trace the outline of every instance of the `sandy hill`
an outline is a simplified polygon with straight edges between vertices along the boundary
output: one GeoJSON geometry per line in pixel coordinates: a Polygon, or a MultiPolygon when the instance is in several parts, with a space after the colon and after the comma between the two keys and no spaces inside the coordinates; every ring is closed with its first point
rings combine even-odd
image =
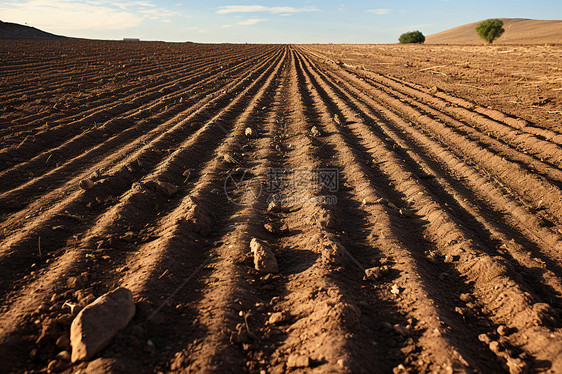
{"type": "MultiPolygon", "coordinates": [[[[542,20],[501,18],[504,23],[505,32],[501,37],[494,42],[494,44],[562,44],[562,20],[542,20]]],[[[459,26],[451,29],[427,36],[425,43],[428,44],[481,44],[485,42],[476,34],[475,27],[482,21],[480,21],[459,26]]]]}
{"type": "Polygon", "coordinates": [[[64,38],[64,37],[56,35],[37,29],[33,27],[22,25],[14,23],[9,23],[0,21],[0,39],[55,39],[64,38]]]}

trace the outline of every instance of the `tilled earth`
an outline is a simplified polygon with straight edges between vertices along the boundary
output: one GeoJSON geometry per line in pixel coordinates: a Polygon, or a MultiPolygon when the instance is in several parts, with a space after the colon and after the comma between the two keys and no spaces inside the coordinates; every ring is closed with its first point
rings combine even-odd
{"type": "Polygon", "coordinates": [[[7,372],[281,372],[509,372],[562,372],[562,131],[479,103],[468,95],[457,96],[430,81],[414,84],[383,73],[336,61],[318,46],[225,45],[69,41],[63,42],[1,42],[0,47],[0,216],[0,367],[7,372]],[[135,318],[93,360],[72,365],[54,357],[65,348],[73,309],[121,285],[132,290],[137,306],[135,318]],[[248,243],[254,237],[268,243],[277,258],[279,273],[264,275],[255,270],[248,243]]]}

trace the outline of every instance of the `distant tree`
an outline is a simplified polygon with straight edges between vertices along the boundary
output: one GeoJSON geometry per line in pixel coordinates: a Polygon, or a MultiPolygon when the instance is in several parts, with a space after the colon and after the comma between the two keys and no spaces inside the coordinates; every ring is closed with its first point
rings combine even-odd
{"type": "Polygon", "coordinates": [[[404,33],[399,37],[399,41],[401,44],[416,43],[422,44],[425,40],[425,36],[419,31],[414,31],[410,32],[404,33]]]}
{"type": "Polygon", "coordinates": [[[476,30],[480,37],[486,41],[491,44],[496,39],[500,37],[504,32],[503,25],[503,21],[499,19],[489,19],[480,23],[476,28],[476,30]]]}

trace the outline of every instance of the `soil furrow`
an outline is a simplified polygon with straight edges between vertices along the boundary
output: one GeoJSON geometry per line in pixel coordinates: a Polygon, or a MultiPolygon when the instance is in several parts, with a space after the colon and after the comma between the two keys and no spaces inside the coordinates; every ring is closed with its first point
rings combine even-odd
{"type": "MultiPolygon", "coordinates": [[[[489,255],[451,215],[450,211],[441,207],[438,199],[424,186],[425,182],[421,180],[404,165],[404,154],[398,153],[380,140],[370,137],[368,145],[374,149],[372,154],[380,165],[380,169],[396,187],[411,203],[413,209],[428,221],[426,233],[443,257],[449,256],[454,267],[459,274],[474,283],[474,293],[489,313],[493,312],[490,318],[497,323],[503,323],[518,329],[518,333],[511,336],[513,346],[525,346],[528,352],[542,359],[543,354],[549,358],[556,357],[556,349],[546,353],[548,337],[555,338],[550,329],[541,325],[552,326],[552,317],[547,317],[556,313],[548,304],[542,303],[525,287],[510,279],[510,275],[514,275],[509,269],[509,264],[489,255]],[[515,310],[520,310],[516,319],[512,317],[515,310]],[[525,340],[534,335],[532,344],[525,340]]],[[[364,138],[367,132],[366,126],[360,122],[354,122],[347,124],[351,129],[359,127],[356,131],[364,138]]]]}
{"type": "MultiPolygon", "coordinates": [[[[332,138],[331,143],[341,159],[342,174],[352,176],[348,181],[349,185],[353,186],[353,193],[349,194],[350,203],[366,214],[374,229],[368,238],[380,248],[385,266],[400,273],[393,280],[399,289],[404,288],[396,297],[416,306],[405,311],[415,323],[415,330],[422,330],[416,334],[412,334],[414,327],[412,322],[408,327],[411,334],[417,339],[415,344],[410,343],[410,354],[402,365],[409,366],[421,356],[426,364],[433,370],[447,367],[461,370],[482,365],[489,370],[497,366],[492,355],[482,356],[483,348],[478,340],[478,333],[466,326],[462,316],[453,312],[462,303],[457,299],[461,293],[466,292],[466,288],[458,281],[455,289],[451,289],[453,279],[450,280],[449,289],[456,297],[444,296],[441,282],[438,276],[448,270],[437,266],[430,261],[425,254],[433,250],[432,246],[425,238],[423,231],[424,222],[406,214],[408,203],[402,194],[388,188],[392,183],[385,175],[370,167],[372,158],[367,148],[359,144],[356,135],[347,129],[348,124],[358,121],[341,100],[334,101],[335,94],[324,96],[326,87],[313,68],[308,64],[311,85],[319,90],[312,101],[323,107],[323,111],[328,114],[323,127],[327,138],[332,138]],[[476,343],[473,347],[466,343],[470,338],[476,343]],[[334,123],[334,115],[341,123],[334,123]]],[[[490,322],[475,315],[471,322],[483,326],[490,327],[490,322]]],[[[390,284],[386,284],[386,292],[389,293],[390,284]]],[[[404,309],[403,303],[397,303],[404,309]]]]}
{"type": "MultiPolygon", "coordinates": [[[[167,77],[166,81],[162,84],[150,87],[142,86],[142,92],[136,92],[115,102],[115,98],[110,99],[100,107],[97,103],[91,113],[81,112],[80,119],[71,120],[47,129],[24,139],[15,147],[9,148],[0,155],[0,159],[5,160],[8,167],[21,160],[24,154],[27,158],[37,157],[38,161],[44,162],[50,154],[44,148],[46,144],[50,146],[62,144],[69,139],[81,138],[86,135],[93,135],[91,129],[83,133],[82,129],[93,123],[97,123],[119,115],[133,114],[141,109],[143,104],[149,110],[157,110],[168,106],[168,101],[173,102],[174,98],[181,98],[183,93],[188,93],[191,80],[184,77],[173,79],[171,75],[164,71],[163,76],[167,77]],[[37,156],[38,150],[43,152],[37,156]]],[[[211,71],[205,73],[206,77],[211,77],[211,83],[214,77],[211,71]]],[[[191,70],[187,68],[182,69],[191,74],[191,70]]],[[[245,66],[253,66],[245,62],[245,66]]]]}
{"type": "MultiPolygon", "coordinates": [[[[39,252],[30,258],[30,248],[35,248],[35,240],[40,237],[42,242],[44,255],[57,255],[74,236],[84,234],[83,229],[91,222],[100,221],[104,214],[96,215],[96,211],[105,210],[107,205],[110,210],[115,208],[115,199],[130,188],[132,183],[141,179],[143,175],[153,168],[158,169],[157,163],[166,164],[159,161],[170,147],[177,146],[177,142],[182,140],[181,131],[190,131],[189,120],[176,125],[175,131],[162,134],[153,141],[140,148],[106,171],[93,189],[84,192],[71,192],[67,198],[53,205],[51,209],[36,216],[32,225],[29,221],[25,230],[17,233],[3,242],[3,266],[7,271],[11,268],[17,269],[22,267],[14,265],[26,257],[28,262],[39,260],[39,252]],[[86,208],[88,204],[93,206],[93,212],[86,208]],[[60,231],[51,229],[58,226],[60,231]]],[[[260,76],[234,98],[226,97],[221,100],[225,102],[226,108],[219,104],[218,108],[207,111],[203,106],[189,119],[196,122],[207,121],[206,125],[200,128],[197,134],[203,134],[202,142],[207,144],[211,140],[221,139],[217,135],[225,134],[219,121],[222,112],[236,114],[236,108],[245,105],[241,98],[248,97],[259,88],[257,84],[264,79],[272,67],[268,67],[267,71],[262,71],[260,76]],[[210,118],[214,110],[220,110],[219,114],[210,118]]],[[[259,71],[268,65],[267,61],[255,69],[259,71]]],[[[105,169],[102,164],[93,169],[105,169]]],[[[69,188],[74,186],[73,191],[76,189],[75,183],[70,183],[69,188]]],[[[186,142],[200,139],[196,136],[186,142]]],[[[45,205],[38,204],[39,211],[45,205]]],[[[108,224],[112,225],[112,221],[108,220],[108,224]]]]}
{"type": "MultiPolygon", "coordinates": [[[[14,206],[18,207],[24,205],[27,201],[22,201],[22,196],[35,196],[33,192],[47,187],[52,188],[66,179],[69,179],[68,170],[80,170],[79,162],[85,165],[102,156],[136,137],[137,143],[150,141],[149,137],[142,137],[138,135],[148,132],[154,136],[163,131],[162,126],[156,126],[163,122],[170,126],[176,122],[181,122],[186,120],[192,112],[213,99],[215,95],[206,95],[217,87],[190,87],[189,91],[180,93],[179,100],[176,93],[171,97],[162,98],[166,103],[171,102],[166,111],[153,113],[153,109],[144,110],[140,109],[126,116],[111,120],[99,127],[98,133],[92,132],[49,152],[49,158],[54,154],[64,154],[68,160],[62,165],[47,173],[43,177],[35,178],[16,189],[0,195],[0,199],[6,200],[5,209],[13,210],[14,206]],[[105,142],[99,143],[100,136],[109,137],[105,142]],[[72,158],[68,157],[78,153],[78,157],[72,158]],[[56,179],[58,174],[62,174],[62,179],[56,179]],[[193,95],[192,91],[199,91],[193,95]],[[88,145],[93,147],[88,149],[88,145]],[[32,187],[31,191],[28,187],[32,187]]],[[[28,169],[33,165],[34,172],[45,172],[50,169],[42,170],[46,166],[42,158],[37,158],[35,164],[31,162],[20,164],[12,171],[16,175],[25,173],[22,168],[28,169]]],[[[221,92],[236,90],[236,79],[219,88],[221,92]]],[[[17,177],[13,177],[8,180],[15,185],[19,182],[17,177]]],[[[127,146],[131,147],[136,143],[131,141],[127,146]]],[[[10,174],[8,170],[2,177],[10,174]]]]}
{"type": "MultiPolygon", "coordinates": [[[[160,199],[150,198],[151,191],[140,193],[135,189],[122,199],[128,212],[118,206],[114,210],[120,211],[122,215],[113,216],[113,212],[109,212],[103,221],[113,225],[106,234],[118,237],[122,230],[132,229],[127,225],[127,220],[132,218],[136,221],[132,228],[136,232],[136,226],[152,227],[151,235],[159,237],[155,240],[150,239],[150,243],[143,245],[136,241],[140,247],[129,256],[126,251],[117,254],[112,251],[104,251],[104,247],[114,247],[111,242],[106,241],[96,253],[96,257],[108,252],[111,259],[111,273],[115,274],[115,282],[132,283],[131,287],[135,293],[142,294],[149,291],[153,294],[152,284],[160,279],[162,266],[179,255],[184,244],[194,240],[194,246],[199,241],[197,237],[208,235],[207,230],[212,230],[211,223],[199,216],[202,212],[207,214],[216,209],[216,202],[208,200],[209,194],[222,194],[216,191],[217,177],[230,165],[224,155],[238,151],[250,113],[257,110],[260,105],[267,104],[260,99],[274,78],[282,60],[280,54],[275,54],[277,62],[275,66],[271,65],[260,77],[252,82],[257,91],[245,90],[252,101],[237,121],[218,115],[206,126],[214,132],[209,134],[208,140],[195,138],[188,140],[186,146],[181,148],[167,160],[163,162],[162,168],[155,168],[157,173],[169,180],[183,179],[183,165],[197,166],[188,162],[199,152],[202,144],[208,145],[210,140],[220,138],[216,135],[229,127],[226,123],[235,122],[235,129],[214,153],[210,147],[208,152],[214,156],[201,171],[200,177],[188,194],[171,205],[155,208],[161,211],[156,217],[149,206],[160,199]],[[208,208],[194,207],[194,203],[211,206],[208,208]],[[124,265],[126,270],[121,270],[121,275],[115,268],[124,265]],[[193,233],[186,236],[186,230],[193,233]],[[193,150],[188,144],[193,143],[193,150]],[[227,121],[222,126],[221,121],[227,121]],[[161,250],[168,247],[166,252],[161,250]]],[[[46,284],[57,285],[56,289],[62,288],[61,292],[65,293],[65,285],[58,280],[62,276],[68,276],[68,271],[78,272],[90,262],[92,270],[101,265],[100,272],[107,277],[107,270],[101,270],[108,265],[104,261],[93,267],[91,261],[79,257],[77,250],[67,252],[58,262],[51,265],[45,276],[30,286],[36,288],[46,284]],[[52,279],[49,275],[58,273],[58,277],[52,279]]],[[[93,235],[85,235],[81,243],[88,247],[92,243],[93,235]]],[[[223,111],[235,116],[243,111],[234,107],[223,111]]],[[[11,311],[27,309],[20,304],[11,311]]],[[[233,101],[232,106],[238,102],[243,106],[243,102],[239,99],[233,101]]],[[[198,258],[205,257],[203,253],[193,255],[198,258]]],[[[159,299],[151,299],[150,303],[159,303],[159,299]]],[[[33,301],[37,304],[37,300],[27,300],[28,303],[33,301]]],[[[99,222],[98,226],[103,226],[103,222],[99,222]]]]}

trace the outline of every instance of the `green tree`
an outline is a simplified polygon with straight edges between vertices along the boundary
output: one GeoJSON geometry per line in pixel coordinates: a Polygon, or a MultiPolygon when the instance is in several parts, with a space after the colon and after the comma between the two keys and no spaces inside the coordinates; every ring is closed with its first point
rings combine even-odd
{"type": "Polygon", "coordinates": [[[424,43],[425,39],[425,36],[419,31],[414,31],[410,32],[404,33],[399,37],[399,41],[401,44],[416,43],[420,43],[418,44],[424,43]]]}
{"type": "Polygon", "coordinates": [[[476,30],[480,37],[485,40],[490,44],[496,39],[500,37],[504,32],[503,25],[503,21],[499,19],[489,19],[480,23],[476,28],[476,30]]]}

